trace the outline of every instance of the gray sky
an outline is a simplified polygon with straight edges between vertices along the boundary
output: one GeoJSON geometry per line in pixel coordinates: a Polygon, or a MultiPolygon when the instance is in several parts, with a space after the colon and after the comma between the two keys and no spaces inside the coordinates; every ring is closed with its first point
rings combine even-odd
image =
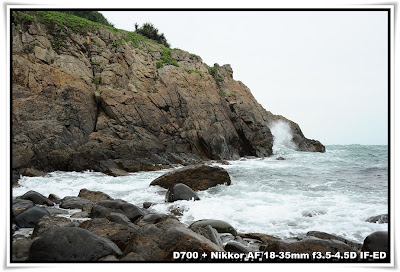
{"type": "Polygon", "coordinates": [[[101,13],[119,29],[134,30],[135,21],[140,25],[146,22],[151,22],[163,33],[173,48],[179,48],[201,56],[204,62],[211,66],[215,63],[222,64],[231,64],[234,72],[234,78],[241,81],[248,86],[258,101],[267,110],[284,116],[299,124],[304,134],[308,138],[320,140],[324,144],[387,144],[388,115],[387,60],[387,13],[372,11],[332,11],[318,12],[302,11],[212,12],[190,11],[192,12],[142,11],[111,11],[101,13]]]}

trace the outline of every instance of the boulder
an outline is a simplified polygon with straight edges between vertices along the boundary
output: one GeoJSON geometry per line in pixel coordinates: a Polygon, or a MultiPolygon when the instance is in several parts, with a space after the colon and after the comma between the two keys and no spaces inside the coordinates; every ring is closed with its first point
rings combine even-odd
{"type": "Polygon", "coordinates": [[[143,202],[143,208],[147,209],[151,207],[153,205],[155,205],[155,203],[151,202],[143,202]]]}
{"type": "Polygon", "coordinates": [[[39,238],[33,242],[30,248],[28,261],[37,262],[73,262],[82,261],[84,262],[97,261],[103,257],[110,255],[120,256],[122,253],[120,249],[114,243],[107,239],[99,236],[85,229],[74,227],[54,227],[45,233],[39,238]]]}
{"type": "Polygon", "coordinates": [[[70,217],[73,218],[88,218],[90,217],[88,212],[86,211],[81,211],[83,212],[78,212],[71,215],[70,217]]]}
{"type": "Polygon", "coordinates": [[[33,207],[28,209],[14,218],[15,223],[21,228],[34,228],[38,222],[43,216],[48,215],[49,215],[49,212],[43,208],[35,206],[33,207]]]}
{"type": "Polygon", "coordinates": [[[358,251],[360,250],[362,245],[358,243],[351,241],[342,237],[330,234],[324,232],[314,231],[309,231],[306,235],[308,236],[312,236],[318,238],[326,240],[337,241],[343,242],[351,247],[355,250],[358,251]]]}
{"type": "Polygon", "coordinates": [[[193,229],[193,231],[203,236],[208,239],[212,242],[221,247],[223,247],[223,243],[218,233],[214,228],[209,225],[204,226],[206,227],[201,227],[193,229]]]}
{"type": "Polygon", "coordinates": [[[21,199],[13,199],[12,204],[12,216],[14,217],[20,214],[30,208],[34,206],[33,202],[29,200],[21,199]]]}
{"type": "Polygon", "coordinates": [[[145,261],[145,259],[140,255],[136,253],[132,252],[128,253],[127,255],[120,259],[120,261],[130,262],[131,261],[145,261]]]}
{"type": "Polygon", "coordinates": [[[33,177],[37,177],[44,176],[48,173],[41,171],[37,170],[33,168],[27,168],[23,170],[22,175],[24,176],[33,177]]]}
{"type": "Polygon", "coordinates": [[[249,253],[250,251],[246,246],[241,243],[240,243],[236,241],[230,241],[224,246],[225,251],[229,252],[242,253],[249,253]]]}
{"type": "Polygon", "coordinates": [[[140,255],[145,261],[173,261],[173,252],[190,252],[199,252],[199,257],[204,252],[210,256],[209,252],[224,251],[223,249],[204,237],[194,232],[189,229],[175,218],[167,216],[163,218],[155,224],[149,224],[142,226],[134,237],[130,242],[124,252],[123,257],[127,256],[129,253],[133,252],[140,255]]]}
{"type": "Polygon", "coordinates": [[[124,225],[134,229],[137,230],[139,227],[131,222],[127,216],[121,213],[116,213],[112,212],[108,214],[107,213],[106,217],[109,221],[124,225]]]}
{"type": "Polygon", "coordinates": [[[280,252],[303,253],[307,253],[311,256],[313,252],[319,251],[323,254],[330,251],[333,255],[338,252],[356,252],[356,250],[341,241],[320,239],[315,237],[309,236],[299,237],[283,240],[273,240],[266,244],[266,248],[265,251],[278,253],[280,252]]]}
{"type": "Polygon", "coordinates": [[[195,230],[199,228],[203,228],[209,225],[215,229],[219,233],[230,233],[235,236],[237,235],[237,232],[233,226],[226,222],[221,220],[208,219],[204,219],[202,220],[196,221],[192,223],[189,227],[190,229],[195,231],[195,230]]]}
{"type": "Polygon", "coordinates": [[[45,208],[50,214],[51,215],[64,215],[68,214],[68,211],[54,207],[45,207],[45,208]]]}
{"type": "Polygon", "coordinates": [[[165,217],[166,215],[161,214],[157,214],[153,213],[154,214],[147,214],[139,218],[135,223],[136,225],[141,226],[149,224],[154,224],[158,223],[161,219],[165,217]]]}
{"type": "Polygon", "coordinates": [[[167,189],[171,187],[176,184],[181,183],[186,185],[190,187],[193,191],[204,190],[216,186],[220,184],[225,185],[230,185],[231,181],[229,175],[226,170],[220,167],[203,165],[196,165],[192,166],[189,166],[178,169],[163,175],[160,177],[152,181],[150,185],[152,186],[157,185],[167,189]]]}
{"type": "Polygon", "coordinates": [[[364,240],[361,250],[363,252],[371,252],[369,253],[376,252],[386,252],[387,257],[389,257],[389,241],[388,232],[386,231],[379,231],[371,234],[367,236],[364,240]]]}
{"type": "Polygon", "coordinates": [[[30,247],[34,240],[35,239],[27,238],[23,238],[21,239],[13,240],[12,243],[12,248],[11,246],[12,253],[11,260],[15,262],[23,262],[27,260],[29,255],[29,251],[30,247]]]}
{"type": "Polygon", "coordinates": [[[388,214],[383,214],[379,215],[370,217],[366,220],[366,222],[375,223],[384,224],[382,223],[387,223],[389,222],[389,218],[388,214]]]}
{"type": "Polygon", "coordinates": [[[115,243],[123,252],[128,243],[136,233],[137,229],[136,230],[125,225],[120,224],[112,222],[104,218],[93,218],[95,219],[83,222],[78,226],[81,228],[86,229],[93,233],[97,235],[108,239],[115,243]]]}
{"type": "Polygon", "coordinates": [[[83,206],[86,205],[93,205],[95,204],[91,201],[87,199],[79,197],[68,196],[63,198],[60,204],[60,208],[69,209],[83,209],[83,206]]]}
{"type": "Polygon", "coordinates": [[[98,191],[92,191],[85,189],[81,189],[78,196],[79,197],[90,200],[91,201],[95,203],[96,203],[103,200],[114,200],[110,196],[102,192],[98,191]]]}
{"type": "Polygon", "coordinates": [[[180,200],[201,200],[198,196],[191,188],[184,184],[178,183],[180,184],[176,184],[169,188],[166,194],[166,202],[172,202],[180,200]]]}
{"type": "Polygon", "coordinates": [[[75,227],[75,224],[69,219],[64,217],[52,216],[43,216],[38,222],[34,229],[33,233],[32,234],[32,238],[39,237],[37,236],[42,236],[45,232],[49,231],[51,228],[56,227],[75,227]]]}
{"type": "Polygon", "coordinates": [[[61,200],[57,195],[53,194],[49,194],[48,199],[53,202],[57,204],[60,204],[61,200]]]}
{"type": "Polygon", "coordinates": [[[109,214],[113,212],[117,213],[121,213],[127,216],[132,223],[141,216],[147,214],[147,210],[141,209],[134,205],[122,200],[103,200],[94,205],[90,214],[90,218],[100,218],[105,217],[109,214]]]}
{"type": "Polygon", "coordinates": [[[44,196],[37,192],[30,190],[32,191],[29,191],[20,197],[20,199],[30,200],[31,201],[35,204],[42,205],[53,206],[54,204],[54,203],[44,196]]]}

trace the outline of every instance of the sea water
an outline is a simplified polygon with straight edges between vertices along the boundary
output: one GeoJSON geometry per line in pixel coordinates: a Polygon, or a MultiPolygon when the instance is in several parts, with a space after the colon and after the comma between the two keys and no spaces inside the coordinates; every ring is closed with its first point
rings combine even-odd
{"type": "Polygon", "coordinates": [[[159,213],[170,213],[178,208],[183,214],[179,218],[186,225],[201,219],[217,219],[227,221],[236,228],[238,232],[248,233],[253,232],[263,233],[283,238],[298,236],[311,231],[321,231],[341,236],[361,243],[366,236],[376,231],[388,230],[388,224],[369,223],[365,220],[372,216],[388,213],[388,146],[340,145],[326,146],[326,153],[298,152],[281,145],[274,147],[274,155],[266,158],[252,158],[229,161],[229,165],[213,164],[227,169],[233,183],[229,186],[220,185],[198,193],[201,201],[179,201],[172,203],[165,203],[166,190],[158,186],[149,186],[151,181],[173,169],[159,171],[133,173],[128,176],[112,177],[96,172],[53,172],[44,177],[22,177],[19,181],[20,187],[13,189],[13,197],[19,196],[31,189],[47,196],[52,192],[60,197],[77,196],[81,188],[104,192],[116,199],[122,199],[141,207],[143,202],[150,201],[156,203],[150,208],[159,213]],[[281,156],[285,160],[276,160],[281,156]]]}

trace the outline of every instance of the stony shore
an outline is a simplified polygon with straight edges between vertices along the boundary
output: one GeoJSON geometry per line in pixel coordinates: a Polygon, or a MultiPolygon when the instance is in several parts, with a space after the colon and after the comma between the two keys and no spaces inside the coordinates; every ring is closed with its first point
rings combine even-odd
{"type": "MultiPolygon", "coordinates": [[[[188,260],[195,261],[237,261],[226,255],[229,259],[210,259],[213,252],[238,254],[233,256],[265,253],[272,254],[291,254],[292,259],[265,259],[265,254],[263,261],[300,261],[292,257],[309,256],[308,261],[333,261],[338,259],[333,257],[328,260],[310,259],[316,251],[324,255],[328,252],[333,256],[338,253],[344,256],[351,253],[353,257],[350,261],[369,261],[365,259],[360,259],[360,252],[384,252],[388,255],[388,232],[376,232],[366,237],[362,245],[335,235],[317,231],[310,231],[301,236],[285,239],[262,233],[240,233],[228,222],[215,219],[206,219],[197,221],[188,226],[179,221],[179,217],[172,214],[158,214],[152,208],[152,202],[145,202],[141,208],[118,198],[114,199],[103,192],[81,189],[78,196],[69,196],[59,199],[54,193],[46,197],[34,191],[30,191],[12,200],[12,262],[91,262],[104,261],[129,262],[181,261],[182,254],[178,258],[177,252],[198,252],[199,256],[188,260]]],[[[231,183],[229,176],[222,168],[199,165],[186,167],[157,178],[150,185],[168,188],[165,201],[172,202],[178,200],[200,200],[195,191],[202,190],[218,185],[227,186],[231,183]]],[[[387,223],[388,216],[381,215],[367,219],[372,223],[387,223]]]]}

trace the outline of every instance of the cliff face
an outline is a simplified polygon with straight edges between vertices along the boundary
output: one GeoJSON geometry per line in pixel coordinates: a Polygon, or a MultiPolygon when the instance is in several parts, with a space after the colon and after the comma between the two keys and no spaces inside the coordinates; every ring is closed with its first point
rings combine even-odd
{"type": "Polygon", "coordinates": [[[299,150],[325,152],[324,146],[318,142],[304,137],[298,125],[280,116],[276,116],[263,109],[243,83],[233,80],[233,71],[229,65],[209,67],[199,57],[179,49],[171,50],[144,39],[129,39],[129,33],[114,31],[102,28],[76,31],[60,26],[55,22],[43,22],[35,20],[12,23],[12,166],[17,174],[27,168],[34,168],[45,171],[62,170],[80,171],[87,169],[117,174],[126,171],[150,170],[174,163],[189,163],[205,159],[236,159],[242,156],[268,156],[272,154],[273,137],[269,128],[273,121],[282,120],[289,123],[293,133],[293,139],[299,150]]]}

